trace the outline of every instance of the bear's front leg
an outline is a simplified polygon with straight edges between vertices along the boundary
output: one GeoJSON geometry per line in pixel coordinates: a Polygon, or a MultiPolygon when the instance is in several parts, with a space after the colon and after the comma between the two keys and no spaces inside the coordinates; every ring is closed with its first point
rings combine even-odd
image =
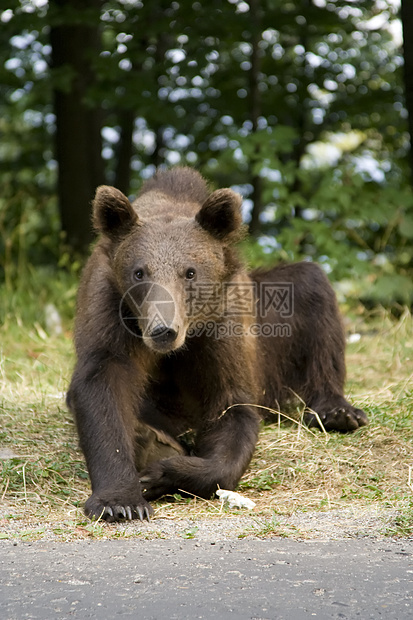
{"type": "Polygon", "coordinates": [[[85,505],[85,514],[93,519],[102,519],[110,522],[122,519],[148,519],[153,510],[142,494],[138,473],[135,464],[135,447],[134,440],[137,423],[135,409],[139,396],[136,386],[137,378],[131,376],[129,360],[110,360],[109,354],[97,356],[90,355],[87,360],[79,360],[72,379],[67,399],[68,405],[75,415],[81,446],[85,456],[93,491],[85,505]]]}
{"type": "Polygon", "coordinates": [[[151,506],[144,499],[140,493],[136,493],[129,488],[122,489],[110,489],[100,492],[94,492],[88,499],[85,504],[84,511],[86,515],[93,520],[101,519],[110,522],[118,521],[123,519],[130,520],[134,519],[149,520],[153,510],[151,506]]]}
{"type": "MultiPolygon", "coordinates": [[[[229,409],[214,422],[209,422],[198,434],[192,456],[179,456],[161,460],[151,464],[140,474],[144,497],[150,501],[167,494],[172,494],[183,491],[193,495],[209,499],[219,488],[233,490],[250,463],[257,441],[260,417],[250,406],[238,405],[229,409]]],[[[244,398],[233,402],[244,402],[244,398]]]]}

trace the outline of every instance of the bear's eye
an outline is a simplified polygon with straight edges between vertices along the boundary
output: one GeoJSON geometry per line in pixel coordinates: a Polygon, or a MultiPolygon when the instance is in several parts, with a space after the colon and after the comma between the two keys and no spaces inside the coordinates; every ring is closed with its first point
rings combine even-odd
{"type": "Polygon", "coordinates": [[[134,273],[134,279],[137,280],[141,280],[143,277],[144,273],[143,269],[137,269],[134,273]]]}
{"type": "Polygon", "coordinates": [[[191,268],[189,268],[186,272],[185,278],[190,280],[194,278],[196,274],[196,273],[195,269],[191,268]]]}

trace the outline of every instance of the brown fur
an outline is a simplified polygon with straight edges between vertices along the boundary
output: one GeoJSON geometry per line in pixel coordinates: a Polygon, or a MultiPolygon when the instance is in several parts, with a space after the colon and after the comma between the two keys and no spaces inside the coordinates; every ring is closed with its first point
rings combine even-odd
{"type": "MultiPolygon", "coordinates": [[[[311,263],[278,266],[269,271],[247,274],[233,245],[242,233],[239,196],[227,188],[210,194],[202,177],[190,168],[179,168],[159,173],[146,183],[133,205],[117,189],[105,187],[98,188],[94,204],[94,224],[102,236],[86,266],[79,291],[75,338],[78,359],[68,394],[68,404],[74,413],[92,484],[92,493],[84,509],[94,519],[147,518],[152,510],[147,501],[179,490],[209,498],[218,488],[233,489],[249,464],[257,440],[260,413],[253,403],[275,408],[297,393],[320,417],[326,429],[351,430],[367,423],[366,415],[344,400],[344,338],[334,293],[320,268],[311,263]],[[280,283],[292,287],[294,310],[288,314],[271,303],[263,317],[259,285],[272,286],[280,283]],[[229,304],[227,287],[245,288],[250,307],[237,313],[237,297],[229,304]],[[267,329],[279,325],[291,331],[289,337],[252,333],[252,328],[267,329]],[[206,303],[190,308],[189,290],[206,294],[206,303]],[[240,335],[231,333],[234,317],[240,335]],[[157,315],[162,308],[162,324],[157,315]]],[[[309,411],[308,422],[314,425],[315,419],[309,411]]]]}

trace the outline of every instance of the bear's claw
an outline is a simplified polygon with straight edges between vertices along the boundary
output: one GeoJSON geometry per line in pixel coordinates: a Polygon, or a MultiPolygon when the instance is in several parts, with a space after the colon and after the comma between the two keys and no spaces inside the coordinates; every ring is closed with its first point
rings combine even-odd
{"type": "MultiPolygon", "coordinates": [[[[366,414],[363,410],[355,408],[348,404],[348,406],[340,406],[334,407],[330,410],[319,412],[317,411],[319,417],[326,431],[331,431],[350,432],[368,424],[368,419],[366,414]]],[[[308,427],[319,427],[319,423],[317,417],[312,411],[308,411],[305,415],[305,421],[308,427]]]]}
{"type": "Polygon", "coordinates": [[[103,498],[99,498],[92,495],[87,501],[85,505],[85,514],[93,520],[102,520],[111,523],[116,521],[131,520],[139,519],[140,521],[149,520],[153,510],[149,503],[142,497],[137,501],[132,502],[107,501],[103,501],[103,498]]]}

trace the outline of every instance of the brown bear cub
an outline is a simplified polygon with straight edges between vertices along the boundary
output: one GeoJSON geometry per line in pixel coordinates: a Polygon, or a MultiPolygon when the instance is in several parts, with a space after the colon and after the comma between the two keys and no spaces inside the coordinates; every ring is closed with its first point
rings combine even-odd
{"type": "Polygon", "coordinates": [[[178,168],[158,173],[145,184],[133,204],[115,187],[99,186],[93,205],[93,222],[101,236],[85,269],[79,289],[75,341],[78,359],[66,401],[74,413],[94,492],[84,505],[87,516],[109,520],[148,518],[153,510],[148,501],[180,491],[208,498],[219,488],[234,489],[248,466],[256,444],[262,410],[254,405],[278,409],[295,394],[307,404],[307,423],[317,425],[318,416],[326,430],[351,431],[368,423],[365,413],[349,404],[342,395],[345,376],[344,337],[334,293],[321,268],[310,262],[287,265],[248,274],[233,245],[242,236],[241,197],[228,188],[210,193],[203,178],[191,168],[178,168]]]}

